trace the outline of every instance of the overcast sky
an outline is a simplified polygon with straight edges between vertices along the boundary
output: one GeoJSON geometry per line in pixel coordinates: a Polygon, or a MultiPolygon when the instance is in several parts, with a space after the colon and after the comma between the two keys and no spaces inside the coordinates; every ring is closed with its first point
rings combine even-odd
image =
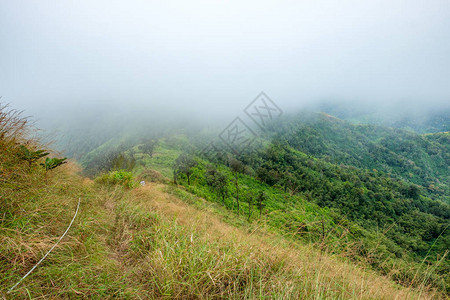
{"type": "Polygon", "coordinates": [[[302,102],[321,99],[355,99],[367,101],[376,105],[398,100],[422,102],[428,104],[450,101],[450,1],[427,0],[387,1],[245,1],[241,0],[205,1],[44,1],[0,0],[0,101],[9,102],[12,106],[35,113],[44,109],[60,109],[68,104],[80,108],[114,102],[150,106],[172,106],[180,111],[198,111],[214,114],[224,111],[242,110],[260,91],[264,91],[282,107],[295,106],[302,102]]]}

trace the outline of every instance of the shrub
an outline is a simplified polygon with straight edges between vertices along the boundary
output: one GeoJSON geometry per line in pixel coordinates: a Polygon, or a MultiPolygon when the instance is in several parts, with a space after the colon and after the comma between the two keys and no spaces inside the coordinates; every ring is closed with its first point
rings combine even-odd
{"type": "Polygon", "coordinates": [[[151,182],[162,183],[168,183],[168,181],[166,177],[165,177],[159,172],[155,170],[150,169],[146,169],[138,176],[139,180],[143,180],[151,182]]]}
{"type": "Polygon", "coordinates": [[[47,157],[44,163],[41,163],[40,165],[45,168],[46,172],[47,171],[54,169],[59,166],[65,163],[66,163],[67,158],[61,158],[63,159],[55,158],[49,158],[47,157]]]}
{"type": "Polygon", "coordinates": [[[95,182],[102,184],[114,186],[115,185],[119,185],[123,186],[127,188],[132,188],[136,186],[136,182],[135,182],[133,174],[129,172],[123,170],[120,170],[116,171],[112,171],[104,174],[96,178],[95,182]]]}

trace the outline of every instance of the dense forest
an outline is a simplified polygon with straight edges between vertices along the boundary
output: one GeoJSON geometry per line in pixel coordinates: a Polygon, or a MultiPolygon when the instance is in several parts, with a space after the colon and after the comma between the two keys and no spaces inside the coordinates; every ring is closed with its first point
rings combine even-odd
{"type": "Polygon", "coordinates": [[[422,186],[427,194],[430,193],[444,201],[450,202],[450,195],[448,190],[450,158],[450,152],[449,133],[440,133],[420,135],[409,131],[384,127],[375,125],[354,125],[326,114],[303,114],[294,117],[290,120],[274,125],[271,130],[271,136],[279,140],[284,140],[292,148],[332,163],[354,166],[358,168],[381,171],[387,174],[418,185],[422,186]]]}

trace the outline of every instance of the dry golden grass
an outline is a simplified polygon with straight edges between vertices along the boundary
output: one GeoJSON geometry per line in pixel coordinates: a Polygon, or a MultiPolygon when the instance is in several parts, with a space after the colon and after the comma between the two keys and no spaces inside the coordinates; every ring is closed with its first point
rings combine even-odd
{"type": "MultiPolygon", "coordinates": [[[[249,231],[225,223],[209,210],[199,210],[185,203],[176,197],[165,193],[163,185],[151,184],[134,192],[136,204],[146,210],[155,211],[169,220],[174,220],[183,227],[187,228],[188,234],[197,237],[191,243],[198,241],[211,245],[210,251],[217,251],[217,266],[223,264],[227,257],[217,249],[225,245],[232,248],[241,257],[249,257],[246,266],[250,275],[252,267],[261,270],[275,266],[280,268],[275,274],[267,273],[263,279],[269,281],[262,283],[269,293],[265,296],[275,295],[282,290],[286,295],[313,298],[323,298],[392,299],[415,299],[419,298],[430,299],[439,296],[432,293],[424,293],[416,290],[400,287],[387,278],[380,276],[320,252],[306,245],[295,244],[286,240],[263,229],[249,231]]],[[[222,280],[226,280],[226,276],[220,270],[210,270],[211,281],[218,280],[223,274],[222,280]]]]}

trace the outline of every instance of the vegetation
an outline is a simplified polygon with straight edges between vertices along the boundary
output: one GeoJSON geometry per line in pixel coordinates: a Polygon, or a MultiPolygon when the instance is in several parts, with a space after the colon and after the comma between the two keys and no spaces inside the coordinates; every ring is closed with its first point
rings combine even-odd
{"type": "Polygon", "coordinates": [[[449,172],[450,158],[449,133],[439,133],[435,139],[434,134],[421,135],[398,129],[393,129],[372,125],[354,125],[325,114],[313,114],[304,113],[289,117],[285,120],[274,124],[269,128],[266,138],[277,141],[303,153],[334,164],[352,166],[360,169],[377,170],[396,178],[422,186],[425,194],[450,204],[450,192],[448,182],[450,182],[449,172]]]}
{"type": "Polygon", "coordinates": [[[405,103],[393,103],[390,105],[383,105],[379,107],[375,107],[371,104],[364,103],[364,101],[354,102],[356,101],[338,101],[334,102],[324,102],[320,104],[317,110],[325,112],[356,124],[370,124],[403,129],[421,134],[430,133],[436,133],[449,131],[450,125],[450,120],[448,117],[450,114],[450,107],[448,104],[439,106],[429,105],[418,106],[417,104],[405,103]]]}
{"type": "Polygon", "coordinates": [[[212,188],[222,200],[222,203],[225,207],[225,199],[228,195],[227,178],[225,174],[219,171],[211,165],[207,165],[207,170],[205,176],[206,182],[208,186],[212,187],[212,188]]]}
{"type": "Polygon", "coordinates": [[[48,156],[45,160],[45,161],[46,162],[39,164],[44,167],[46,171],[48,171],[54,169],[59,166],[60,166],[65,163],[67,158],[61,158],[63,159],[55,158],[48,158],[48,156]]]}
{"type": "Polygon", "coordinates": [[[414,298],[437,299],[439,294],[396,286],[386,279],[356,266],[318,252],[308,246],[292,243],[277,235],[248,225],[237,225],[238,219],[230,215],[219,206],[212,206],[176,187],[153,184],[130,190],[119,187],[115,188],[103,187],[75,174],[75,165],[68,164],[51,175],[49,184],[41,186],[44,190],[33,193],[32,201],[22,201],[19,206],[26,211],[3,220],[0,227],[3,242],[0,246],[2,258],[0,262],[0,288],[3,294],[40,259],[65,229],[74,212],[78,196],[82,198],[80,212],[67,236],[37,269],[13,291],[5,296],[9,298],[132,298],[170,299],[175,298],[316,298],[356,298],[361,299],[386,298],[414,298]],[[226,224],[221,218],[234,218],[236,225],[226,224]],[[22,226],[24,220],[28,221],[27,226],[22,226]]]}
{"type": "MultiPolygon", "coordinates": [[[[383,140],[384,135],[395,133],[380,127],[349,124],[327,115],[304,115],[299,123],[299,118],[288,118],[281,122],[272,124],[254,147],[237,156],[226,151],[208,157],[196,158],[190,154],[188,144],[183,137],[160,139],[155,149],[155,157],[151,158],[139,153],[139,147],[131,147],[141,166],[155,169],[168,176],[173,172],[175,181],[197,195],[221,204],[239,214],[244,212],[249,222],[264,221],[276,231],[285,234],[295,235],[295,239],[314,244],[319,249],[345,256],[354,261],[363,263],[405,285],[415,285],[424,282],[447,291],[449,284],[447,274],[449,270],[448,250],[449,246],[449,208],[444,190],[449,187],[437,178],[433,191],[419,183],[411,182],[411,175],[401,168],[396,174],[385,168],[393,168],[390,164],[382,165],[377,170],[370,163],[379,163],[370,152],[365,152],[371,144],[383,140]],[[337,157],[348,157],[347,164],[335,163],[327,152],[337,157]],[[348,145],[365,139],[368,145],[355,150],[348,145]],[[252,212],[258,208],[260,217],[252,212]],[[349,137],[349,133],[356,134],[357,138],[349,137]]],[[[442,149],[446,147],[445,139],[422,137],[439,143],[439,156],[431,158],[438,161],[446,156],[442,149]]],[[[438,164],[430,164],[430,173],[445,177],[438,164]]],[[[391,161],[391,157],[397,159],[399,155],[389,150],[381,160],[391,161]]],[[[424,174],[415,171],[420,177],[424,174]]]]}
{"type": "Polygon", "coordinates": [[[44,150],[38,150],[34,151],[30,150],[26,147],[23,145],[19,145],[20,152],[19,153],[19,157],[27,161],[27,163],[28,161],[30,168],[32,164],[41,158],[45,157],[46,156],[50,154],[44,150]]]}
{"type": "Polygon", "coordinates": [[[185,186],[188,191],[213,202],[219,203],[238,214],[245,213],[248,222],[262,222],[268,225],[276,232],[288,235],[292,238],[315,245],[318,249],[342,256],[370,267],[405,285],[419,285],[424,282],[444,290],[448,289],[448,278],[449,262],[446,250],[449,246],[449,205],[439,200],[430,198],[436,195],[427,193],[422,186],[402,180],[380,171],[335,164],[296,150],[280,138],[275,139],[262,148],[254,148],[242,154],[237,158],[226,152],[215,156],[213,160],[206,158],[195,158],[187,153],[179,155],[183,142],[174,147],[162,139],[156,149],[157,156],[153,159],[137,162],[169,174],[166,170],[173,165],[172,161],[179,157],[177,166],[182,161],[189,161],[189,180],[186,174],[178,178],[177,183],[185,186]],[[253,214],[257,208],[260,214],[253,214]],[[153,160],[161,162],[156,164],[153,160]]]}
{"type": "MultiPolygon", "coordinates": [[[[256,179],[242,174],[237,187],[235,172],[222,169],[228,176],[228,187],[231,195],[244,201],[238,209],[235,205],[236,212],[247,210],[249,221],[253,207],[256,203],[253,194],[259,191],[269,195],[266,205],[266,215],[264,219],[278,231],[295,234],[295,238],[315,243],[320,248],[324,248],[333,253],[344,253],[351,259],[361,261],[407,285],[427,278],[441,288],[447,289],[448,260],[446,250],[449,244],[448,223],[448,205],[422,197],[415,203],[409,196],[416,195],[400,182],[392,182],[377,173],[359,173],[358,169],[346,168],[339,173],[340,168],[327,163],[318,162],[312,163],[306,158],[304,162],[297,161],[291,169],[299,171],[289,175],[285,170],[269,169],[274,174],[287,174],[289,181],[283,176],[256,179]],[[369,197],[379,197],[374,195],[384,195],[388,192],[393,193],[392,198],[380,198],[378,202],[372,203],[369,197]],[[325,175],[318,181],[316,174],[327,174],[327,172],[339,174],[330,179],[325,175]],[[366,179],[355,185],[348,180],[354,176],[366,179]],[[292,195],[288,188],[294,185],[298,185],[298,192],[292,195]],[[311,164],[307,169],[302,163],[311,164]],[[292,181],[300,176],[301,181],[292,181]],[[402,269],[393,271],[394,266],[402,269]],[[433,211],[432,206],[440,208],[433,211]]],[[[190,191],[213,201],[218,200],[212,188],[202,179],[207,169],[200,165],[195,173],[196,187],[186,186],[190,191]]],[[[271,163],[270,159],[262,155],[262,162],[271,163]]],[[[232,204],[225,205],[232,208],[232,204]]]]}
{"type": "MultiPolygon", "coordinates": [[[[406,180],[401,172],[395,174],[362,166],[335,163],[324,154],[312,154],[297,148],[286,131],[274,126],[264,137],[263,146],[250,149],[237,157],[225,152],[211,160],[193,155],[184,136],[174,136],[158,139],[151,154],[141,152],[140,144],[118,147],[109,152],[107,146],[88,155],[89,169],[98,171],[94,181],[81,176],[75,164],[66,163],[48,174],[39,164],[46,156],[26,160],[21,145],[25,145],[31,154],[42,148],[38,142],[29,139],[27,120],[3,107],[0,114],[0,212],[0,234],[2,241],[0,248],[0,293],[6,293],[51,247],[66,227],[73,214],[78,198],[82,199],[79,215],[65,239],[24,282],[7,296],[19,298],[71,298],[75,297],[94,298],[333,298],[343,299],[442,298],[448,294],[449,207],[441,190],[445,183],[435,185],[438,192],[431,191],[419,183],[406,180]],[[120,168],[115,159],[105,160],[104,154],[113,153],[110,158],[120,157],[119,161],[134,161],[128,171],[120,168]],[[171,177],[175,169],[176,186],[164,177],[171,177]],[[138,186],[136,178],[146,179],[146,186],[138,186]]],[[[423,137],[446,148],[446,135],[423,137]]],[[[431,165],[433,174],[439,174],[439,165],[431,165]]],[[[366,135],[374,139],[375,132],[369,131],[366,135]]],[[[312,141],[321,135],[311,134],[312,141]]]]}
{"type": "Polygon", "coordinates": [[[175,162],[174,173],[174,182],[177,183],[177,178],[179,174],[183,174],[186,176],[188,185],[190,185],[190,178],[193,172],[193,168],[197,165],[197,162],[190,156],[186,154],[181,154],[177,159],[175,162]]]}
{"type": "Polygon", "coordinates": [[[139,150],[144,154],[146,154],[150,156],[151,157],[153,157],[154,150],[156,145],[157,145],[157,140],[153,139],[145,141],[146,142],[140,145],[139,146],[139,150]]]}
{"type": "Polygon", "coordinates": [[[100,176],[95,179],[95,182],[102,184],[108,185],[112,186],[119,185],[123,186],[127,188],[132,188],[136,186],[136,182],[135,182],[133,174],[131,172],[127,172],[123,170],[118,170],[120,171],[112,171],[108,173],[106,173],[100,176]]]}

